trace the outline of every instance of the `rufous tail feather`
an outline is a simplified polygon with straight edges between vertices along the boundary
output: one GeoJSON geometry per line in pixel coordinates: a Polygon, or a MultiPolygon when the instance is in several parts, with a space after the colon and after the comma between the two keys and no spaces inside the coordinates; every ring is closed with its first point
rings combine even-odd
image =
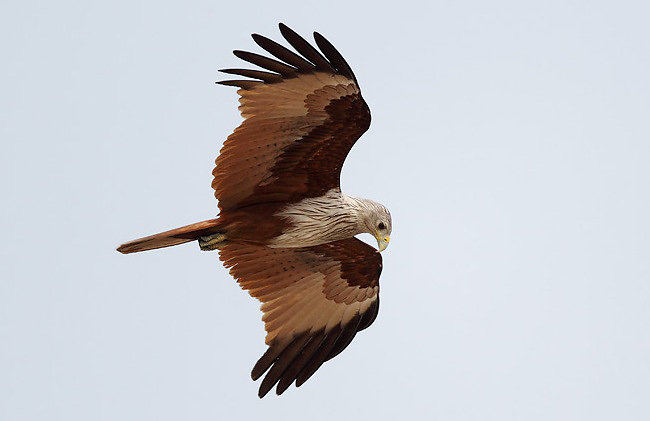
{"type": "Polygon", "coordinates": [[[126,254],[161,248],[178,245],[196,240],[200,237],[213,234],[218,232],[217,225],[217,218],[199,222],[164,232],[127,242],[118,247],[117,251],[126,254]]]}

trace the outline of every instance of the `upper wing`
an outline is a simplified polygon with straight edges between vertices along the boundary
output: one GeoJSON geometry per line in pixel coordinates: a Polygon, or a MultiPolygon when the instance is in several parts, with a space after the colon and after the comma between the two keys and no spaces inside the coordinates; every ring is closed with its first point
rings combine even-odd
{"type": "Polygon", "coordinates": [[[226,69],[221,71],[259,80],[228,80],[217,83],[240,87],[240,111],[245,120],[227,139],[216,162],[212,184],[221,209],[231,209],[257,203],[283,201],[296,201],[306,197],[315,197],[339,186],[340,170],[351,147],[370,125],[370,111],[362,97],[353,72],[338,51],[321,34],[313,33],[320,52],[287,26],[280,24],[280,32],[301,56],[263,36],[254,34],[253,39],[264,49],[282,62],[249,52],[234,51],[235,56],[272,72],[241,69],[226,69]]]}
{"type": "Polygon", "coordinates": [[[351,238],[308,248],[271,248],[250,244],[229,244],[219,251],[221,259],[242,287],[262,302],[263,319],[267,333],[266,342],[269,347],[253,368],[252,376],[255,381],[270,368],[260,386],[259,396],[263,397],[277,382],[277,393],[281,394],[296,380],[296,387],[305,382],[322,364],[345,349],[357,332],[368,327],[376,318],[379,306],[379,277],[382,269],[381,256],[374,248],[355,238],[351,238]]]}

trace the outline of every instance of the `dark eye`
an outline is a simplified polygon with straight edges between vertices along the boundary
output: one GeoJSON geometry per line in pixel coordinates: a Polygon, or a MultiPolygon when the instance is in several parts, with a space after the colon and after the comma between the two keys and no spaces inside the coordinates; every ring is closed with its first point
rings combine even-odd
{"type": "Polygon", "coordinates": [[[386,225],[382,222],[381,221],[378,225],[378,229],[380,230],[384,230],[386,227],[386,225]]]}

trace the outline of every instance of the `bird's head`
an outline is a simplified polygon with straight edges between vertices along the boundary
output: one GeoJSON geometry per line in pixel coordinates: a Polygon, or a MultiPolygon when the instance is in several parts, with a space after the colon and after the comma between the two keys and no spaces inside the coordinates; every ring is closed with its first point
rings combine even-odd
{"type": "Polygon", "coordinates": [[[378,247],[380,252],[386,249],[389,243],[392,230],[392,221],[390,213],[386,207],[376,202],[367,201],[367,212],[364,220],[366,231],[375,237],[378,243],[378,247]]]}

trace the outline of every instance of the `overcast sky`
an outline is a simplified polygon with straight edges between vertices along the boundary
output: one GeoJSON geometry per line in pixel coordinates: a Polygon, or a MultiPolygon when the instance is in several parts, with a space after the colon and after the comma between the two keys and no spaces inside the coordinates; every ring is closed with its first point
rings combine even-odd
{"type": "Polygon", "coordinates": [[[0,5],[0,115],[2,214],[0,282],[0,420],[140,420],[311,419],[554,420],[650,420],[650,30],[650,7],[646,1],[440,2],[308,2],[8,1],[0,5]],[[249,371],[265,349],[259,304],[238,287],[213,253],[200,252],[196,244],[125,256],[114,250],[121,242],[215,216],[217,207],[210,187],[213,162],[224,139],[239,123],[235,89],[214,85],[220,68],[241,67],[231,49],[258,50],[249,36],[253,31],[278,39],[280,20],[311,40],[311,31],[320,31],[343,53],[355,71],[373,115],[372,126],[350,154],[343,171],[343,191],[385,203],[393,215],[392,245],[383,253],[381,308],[374,326],[359,334],[346,352],[326,364],[302,387],[259,400],[249,371]]]}

